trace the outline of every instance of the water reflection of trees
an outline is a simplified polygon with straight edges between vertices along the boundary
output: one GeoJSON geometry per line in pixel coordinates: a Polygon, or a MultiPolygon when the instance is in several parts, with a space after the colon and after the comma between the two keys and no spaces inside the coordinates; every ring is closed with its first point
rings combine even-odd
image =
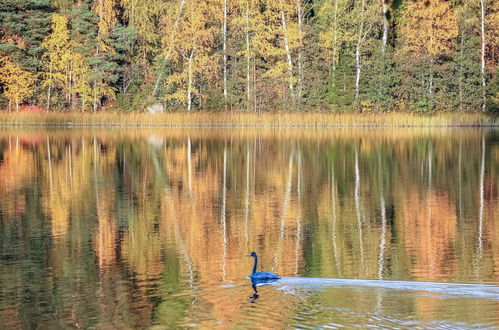
{"type": "Polygon", "coordinates": [[[355,131],[253,132],[158,130],[130,132],[25,132],[7,131],[2,134],[0,146],[0,177],[1,253],[14,261],[7,272],[0,272],[5,284],[0,290],[4,296],[15,292],[13,285],[30,281],[31,294],[51,308],[60,318],[42,321],[35,307],[25,303],[16,314],[0,315],[5,324],[27,326],[29,322],[47,322],[53,325],[93,326],[97,325],[144,324],[153,319],[166,324],[195,322],[197,312],[228,323],[243,316],[232,296],[201,294],[198,289],[238,280],[249,271],[248,264],[240,260],[247,251],[258,250],[266,269],[285,275],[468,281],[499,280],[499,230],[496,225],[497,205],[499,151],[492,134],[475,131],[376,131],[360,133],[355,131]],[[94,320],[84,319],[86,313],[98,315],[94,320]]]}

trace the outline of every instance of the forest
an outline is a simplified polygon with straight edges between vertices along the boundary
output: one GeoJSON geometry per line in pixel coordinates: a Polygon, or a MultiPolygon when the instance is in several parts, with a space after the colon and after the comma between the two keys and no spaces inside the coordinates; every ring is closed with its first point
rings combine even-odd
{"type": "Polygon", "coordinates": [[[489,0],[197,0],[0,0],[0,110],[15,111],[26,105],[38,107],[47,111],[82,112],[111,111],[140,112],[152,107],[165,111],[214,111],[235,110],[251,112],[302,111],[346,112],[383,112],[394,111],[423,113],[446,112],[499,112],[499,1],[489,0]]]}

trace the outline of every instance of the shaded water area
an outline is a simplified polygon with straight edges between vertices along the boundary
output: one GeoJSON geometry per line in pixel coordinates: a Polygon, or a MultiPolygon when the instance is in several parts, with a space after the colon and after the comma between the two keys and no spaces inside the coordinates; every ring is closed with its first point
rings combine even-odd
{"type": "Polygon", "coordinates": [[[197,327],[284,328],[375,326],[386,328],[442,327],[463,328],[499,327],[499,130],[437,128],[397,130],[376,129],[296,130],[193,129],[83,130],[0,129],[0,328],[146,328],[197,327]],[[262,265],[258,270],[273,271],[286,278],[269,285],[258,286],[256,294],[246,276],[251,272],[252,260],[244,255],[256,250],[262,265]]]}

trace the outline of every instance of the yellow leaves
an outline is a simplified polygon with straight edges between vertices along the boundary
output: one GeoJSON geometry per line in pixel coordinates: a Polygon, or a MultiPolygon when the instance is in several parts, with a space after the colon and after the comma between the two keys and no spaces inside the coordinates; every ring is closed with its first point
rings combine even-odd
{"type": "Polygon", "coordinates": [[[428,54],[433,57],[451,52],[454,41],[458,34],[457,15],[451,8],[449,2],[442,0],[435,0],[431,1],[417,1],[409,4],[406,9],[403,15],[403,24],[401,30],[402,34],[405,38],[403,47],[405,51],[414,53],[420,55],[428,54]]]}
{"type": "Polygon", "coordinates": [[[166,81],[166,86],[171,92],[165,96],[165,100],[176,100],[183,103],[188,102],[188,91],[200,97],[199,92],[194,86],[194,82],[189,77],[193,79],[204,79],[210,81],[217,76],[218,70],[218,56],[211,54],[215,44],[215,37],[219,30],[218,24],[221,19],[222,11],[221,2],[217,0],[184,1],[180,0],[177,2],[173,2],[168,11],[169,15],[163,19],[163,29],[162,33],[163,53],[168,60],[180,67],[180,72],[171,73],[166,81]]]}
{"type": "MultiPolygon", "coordinates": [[[[46,37],[41,46],[47,50],[44,56],[45,63],[47,70],[42,74],[44,79],[42,86],[47,87],[55,87],[60,88],[68,95],[75,93],[81,97],[83,104],[92,102],[92,89],[89,80],[92,74],[91,68],[82,55],[73,49],[76,45],[74,41],[71,41],[68,26],[68,19],[62,15],[54,14],[52,17],[52,33],[46,37]]],[[[107,86],[104,89],[104,95],[111,99],[115,97],[114,90],[107,86]]]]}
{"type": "Polygon", "coordinates": [[[32,88],[37,79],[37,75],[22,69],[22,68],[8,58],[4,57],[0,59],[0,80],[4,85],[4,95],[8,98],[10,102],[16,104],[16,109],[18,109],[19,104],[23,102],[28,97],[34,92],[32,88]]]}
{"type": "Polygon", "coordinates": [[[115,26],[117,22],[117,13],[115,7],[115,0],[97,0],[94,10],[99,17],[98,28],[98,34],[97,38],[99,42],[99,50],[110,53],[114,50],[108,45],[103,40],[105,36],[108,36],[111,31],[115,26]]]}
{"type": "Polygon", "coordinates": [[[108,35],[117,22],[117,14],[115,8],[115,0],[98,0],[95,7],[95,11],[99,17],[99,21],[98,25],[99,29],[99,35],[108,35]]]}
{"type": "Polygon", "coordinates": [[[91,70],[90,66],[86,63],[82,55],[76,52],[71,52],[71,66],[72,82],[69,82],[74,84],[73,91],[78,94],[79,94],[82,100],[83,104],[90,103],[92,100],[92,89],[89,80],[90,75],[91,77],[91,70]]]}

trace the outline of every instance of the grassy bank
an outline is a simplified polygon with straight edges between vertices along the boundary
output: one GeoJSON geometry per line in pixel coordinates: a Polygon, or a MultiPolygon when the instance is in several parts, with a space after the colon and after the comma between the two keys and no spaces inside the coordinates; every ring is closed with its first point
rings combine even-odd
{"type": "Polygon", "coordinates": [[[261,114],[234,112],[195,112],[191,113],[179,112],[152,115],[141,113],[126,114],[105,112],[101,113],[49,113],[45,114],[27,113],[14,113],[0,112],[0,126],[58,126],[65,127],[78,126],[127,127],[146,126],[169,127],[433,127],[444,126],[448,127],[457,126],[499,126],[499,120],[480,113],[451,113],[431,115],[422,115],[406,113],[367,114],[358,114],[344,113],[340,114],[318,113],[265,113],[261,114]]]}

